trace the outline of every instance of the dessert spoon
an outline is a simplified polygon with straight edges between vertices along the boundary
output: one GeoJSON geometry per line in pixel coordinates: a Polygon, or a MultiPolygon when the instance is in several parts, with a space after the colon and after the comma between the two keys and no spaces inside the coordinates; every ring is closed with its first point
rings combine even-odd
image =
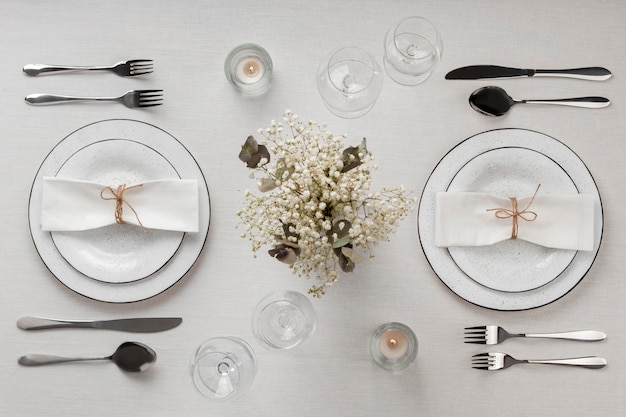
{"type": "Polygon", "coordinates": [[[469,100],[471,107],[479,113],[491,116],[501,116],[507,113],[510,108],[516,104],[547,104],[589,108],[602,108],[607,106],[611,103],[607,98],[594,96],[588,97],[584,97],[557,99],[527,100],[517,100],[510,97],[504,89],[496,86],[486,86],[476,90],[470,95],[469,100]]]}
{"type": "Polygon", "coordinates": [[[59,363],[80,361],[101,360],[111,360],[121,369],[128,372],[137,372],[146,370],[156,362],[156,353],[149,347],[141,343],[135,342],[125,342],[120,345],[112,355],[100,357],[69,357],[41,354],[28,354],[19,358],[18,363],[25,366],[36,366],[59,363]]]}

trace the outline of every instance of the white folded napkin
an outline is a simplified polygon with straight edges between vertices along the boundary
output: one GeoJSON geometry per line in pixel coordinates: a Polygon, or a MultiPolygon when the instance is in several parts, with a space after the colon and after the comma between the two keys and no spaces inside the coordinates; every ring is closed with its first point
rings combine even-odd
{"type": "Polygon", "coordinates": [[[513,199],[499,197],[484,193],[462,192],[439,192],[436,199],[436,220],[435,238],[437,247],[490,245],[508,239],[515,238],[552,248],[580,250],[592,250],[594,245],[594,201],[592,196],[583,194],[562,195],[538,194],[534,196],[517,199],[517,211],[519,215],[514,217],[513,199]],[[513,231],[515,218],[517,217],[517,230],[513,231]]]}
{"type": "Polygon", "coordinates": [[[198,232],[199,214],[198,185],[197,180],[178,179],[149,181],[139,184],[124,185],[125,189],[93,182],[52,177],[44,177],[43,182],[42,213],[42,229],[46,231],[79,231],[97,228],[116,223],[127,223],[154,229],[189,232],[198,232]]]}

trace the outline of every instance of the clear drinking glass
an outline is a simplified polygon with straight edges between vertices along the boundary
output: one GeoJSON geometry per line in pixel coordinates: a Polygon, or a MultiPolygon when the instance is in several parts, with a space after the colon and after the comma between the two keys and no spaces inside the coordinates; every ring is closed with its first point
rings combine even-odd
{"type": "Polygon", "coordinates": [[[346,118],[354,118],[362,116],[372,108],[382,89],[383,78],[379,64],[368,52],[356,47],[345,47],[331,53],[329,57],[322,62],[318,70],[317,79],[318,90],[325,104],[330,111],[338,116],[346,118]]]}
{"type": "Polygon", "coordinates": [[[416,359],[418,348],[418,341],[413,331],[407,326],[401,323],[394,322],[390,322],[381,325],[373,332],[370,338],[370,354],[375,363],[381,367],[388,370],[401,370],[409,366],[416,359]]]}
{"type": "Polygon", "coordinates": [[[389,29],[385,37],[384,52],[384,66],[391,79],[400,84],[409,86],[420,84],[428,78],[440,60],[443,52],[443,45],[442,40],[435,26],[425,18],[413,16],[405,19],[389,29]]]}
{"type": "Polygon", "coordinates": [[[190,373],[196,389],[202,394],[213,399],[237,399],[246,392],[252,384],[257,370],[255,354],[251,347],[242,339],[235,337],[217,337],[205,341],[195,351],[190,362],[190,373]]]}
{"type": "Polygon", "coordinates": [[[254,334],[261,344],[269,349],[282,350],[288,350],[300,345],[311,337],[316,330],[317,317],[311,301],[304,295],[295,291],[282,290],[269,294],[258,303],[253,315],[252,325],[254,334]]]}

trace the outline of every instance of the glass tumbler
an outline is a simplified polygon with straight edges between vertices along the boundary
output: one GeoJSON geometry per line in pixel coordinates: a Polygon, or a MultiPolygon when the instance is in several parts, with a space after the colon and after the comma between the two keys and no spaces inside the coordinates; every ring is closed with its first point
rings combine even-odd
{"type": "Polygon", "coordinates": [[[383,78],[380,67],[375,58],[365,51],[356,47],[345,47],[331,53],[329,57],[322,62],[317,72],[317,86],[322,99],[329,110],[336,115],[345,118],[355,118],[366,114],[374,105],[382,89],[383,78]]]}
{"type": "Polygon", "coordinates": [[[246,392],[252,384],[257,370],[255,354],[251,347],[242,339],[235,337],[217,337],[205,341],[195,351],[190,362],[190,372],[194,385],[199,392],[209,398],[225,400],[237,399],[246,392]]]}
{"type": "Polygon", "coordinates": [[[409,86],[417,85],[423,82],[429,77],[441,58],[443,51],[443,45],[442,40],[435,26],[425,18],[413,16],[405,19],[389,29],[385,37],[384,50],[384,64],[387,74],[397,83],[409,86]]]}
{"type": "Polygon", "coordinates": [[[306,296],[296,291],[280,290],[264,297],[258,304],[253,315],[252,324],[254,335],[265,348],[276,350],[288,350],[300,345],[310,338],[315,333],[317,317],[311,302],[306,296]]]}

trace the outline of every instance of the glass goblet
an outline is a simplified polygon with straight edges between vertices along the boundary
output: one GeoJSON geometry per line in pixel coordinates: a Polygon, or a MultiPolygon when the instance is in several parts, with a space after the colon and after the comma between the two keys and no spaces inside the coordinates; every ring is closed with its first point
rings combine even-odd
{"type": "Polygon", "coordinates": [[[421,17],[412,16],[405,19],[389,29],[385,37],[384,50],[384,64],[387,74],[397,83],[409,86],[420,84],[429,77],[441,58],[443,50],[442,40],[435,26],[429,21],[421,17]]]}
{"type": "Polygon", "coordinates": [[[329,110],[336,115],[345,118],[354,118],[362,116],[372,108],[382,89],[383,78],[379,64],[370,54],[360,48],[352,47],[345,47],[331,53],[329,57],[321,63],[317,75],[317,86],[322,99],[329,110]]]}
{"type": "Polygon", "coordinates": [[[300,345],[314,334],[316,327],[317,317],[311,302],[305,295],[295,291],[282,290],[269,294],[258,303],[253,315],[252,325],[254,334],[261,344],[269,349],[282,350],[288,350],[300,345]]]}
{"type": "Polygon", "coordinates": [[[257,370],[255,354],[251,347],[242,339],[235,337],[217,337],[205,341],[195,351],[190,362],[190,372],[194,385],[199,392],[207,397],[214,399],[237,399],[246,392],[252,384],[257,370]]]}

